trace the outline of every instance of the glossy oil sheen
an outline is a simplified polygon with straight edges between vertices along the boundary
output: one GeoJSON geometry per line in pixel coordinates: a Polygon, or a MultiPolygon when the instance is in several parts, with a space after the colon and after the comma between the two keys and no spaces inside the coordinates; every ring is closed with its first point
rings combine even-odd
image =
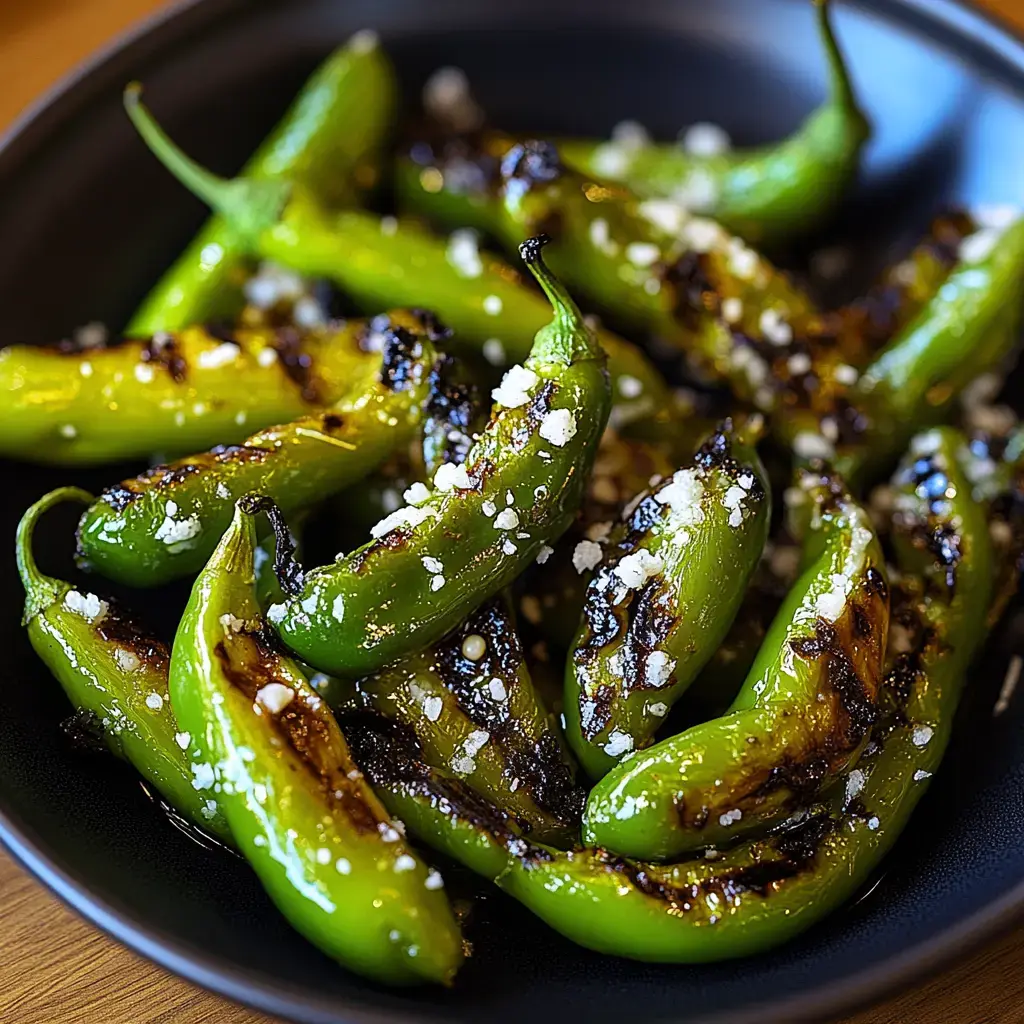
{"type": "MultiPolygon", "coordinates": [[[[74,481],[94,490],[141,467],[135,464],[72,473],[1,464],[0,638],[7,662],[0,690],[0,824],[9,843],[81,910],[135,946],[198,981],[279,1014],[306,1022],[579,1020],[787,1022],[849,1007],[950,956],[1024,904],[1024,692],[995,720],[991,710],[1022,619],[1001,631],[974,677],[946,764],[876,886],[865,899],[782,950],[746,961],[693,968],[647,966],[604,958],[570,945],[493,890],[480,890],[468,932],[476,951],[454,991],[387,991],[343,972],[290,931],[240,860],[196,844],[165,821],[124,766],[73,750],[57,727],[68,708],[17,625],[20,602],[11,544],[17,517],[30,502],[55,485],[74,481]]],[[[498,124],[539,133],[603,133],[622,117],[638,116],[665,139],[696,119],[721,122],[742,143],[763,142],[791,131],[824,94],[824,72],[804,0],[512,0],[497,5],[446,0],[295,0],[289,3],[203,0],[121,50],[58,98],[0,152],[0,344],[52,339],[93,318],[120,324],[201,221],[204,212],[157,164],[134,137],[120,108],[119,89],[133,77],[144,78],[151,107],[186,149],[221,172],[237,169],[320,58],[353,30],[371,25],[382,31],[410,95],[438,64],[463,65],[498,124]]],[[[864,278],[948,201],[1019,202],[1024,152],[1024,47],[947,0],[865,0],[839,6],[835,23],[875,133],[861,187],[846,205],[838,233],[860,245],[864,278]]],[[[38,544],[43,570],[69,574],[71,517],[53,513],[38,544]]],[[[142,602],[168,639],[188,592],[179,586],[142,602]]]]}

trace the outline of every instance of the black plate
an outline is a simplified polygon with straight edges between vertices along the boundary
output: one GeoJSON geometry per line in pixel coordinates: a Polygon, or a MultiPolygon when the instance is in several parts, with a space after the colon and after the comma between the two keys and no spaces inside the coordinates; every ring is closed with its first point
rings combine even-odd
{"type": "MultiPolygon", "coordinates": [[[[340,970],[288,929],[239,859],[202,848],[169,825],[126,768],[75,751],[57,728],[68,707],[23,637],[10,541],[18,515],[33,498],[71,476],[93,487],[115,478],[114,470],[72,474],[1,463],[0,647],[8,664],[0,688],[0,832],[15,855],[81,913],[133,948],[197,983],[300,1022],[531,1020],[793,1021],[848,1009],[949,960],[1014,918],[1024,898],[1024,699],[996,719],[992,707],[1019,622],[997,638],[988,662],[978,670],[946,765],[876,886],[861,901],[776,953],[725,965],[673,969],[604,958],[569,945],[500,895],[478,899],[471,934],[477,951],[454,991],[383,991],[340,970]]],[[[119,324],[198,223],[203,211],[157,165],[131,131],[120,107],[120,87],[134,77],[146,79],[151,107],[186,148],[225,173],[241,163],[316,62],[336,42],[365,25],[381,29],[412,97],[427,72],[445,62],[463,66],[500,124],[540,131],[606,132],[620,117],[637,116],[666,137],[697,118],[722,122],[742,144],[772,139],[789,132],[824,93],[823,69],[807,0],[518,0],[470,4],[454,0],[314,0],[286,3],[207,0],[179,8],[107,52],[49,97],[0,144],[0,343],[54,340],[89,319],[119,324]]],[[[947,0],[865,0],[841,6],[836,22],[876,133],[861,184],[834,236],[857,242],[865,275],[948,202],[1021,202],[1024,165],[1024,46],[979,15],[947,0]]],[[[65,572],[69,522],[56,519],[46,553],[65,572]]]]}

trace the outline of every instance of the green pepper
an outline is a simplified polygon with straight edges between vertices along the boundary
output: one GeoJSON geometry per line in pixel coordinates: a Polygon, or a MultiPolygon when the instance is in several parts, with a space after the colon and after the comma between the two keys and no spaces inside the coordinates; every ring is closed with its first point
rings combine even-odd
{"type": "Polygon", "coordinates": [[[975,378],[1002,365],[1016,346],[1024,286],[1024,218],[1000,214],[962,242],[960,263],[923,309],[860,373],[834,386],[829,396],[806,400],[800,408],[792,408],[778,426],[799,458],[829,458],[854,483],[895,457],[915,430],[946,418],[958,393],[975,378]]]}
{"type": "Polygon", "coordinates": [[[275,651],[265,640],[254,583],[255,515],[262,503],[243,499],[209,562],[196,581],[174,640],[170,672],[171,701],[180,722],[196,739],[201,753],[193,768],[197,778],[210,784],[238,847],[257,874],[272,900],[293,926],[327,954],[362,974],[390,983],[450,982],[463,959],[461,937],[438,876],[416,856],[357,769],[342,733],[326,705],[293,661],[275,651]]]}
{"type": "Polygon", "coordinates": [[[58,680],[76,710],[87,717],[86,725],[100,730],[104,744],[116,755],[131,763],[149,786],[155,789],[172,810],[223,841],[232,841],[216,803],[196,782],[190,767],[191,736],[178,728],[168,696],[169,650],[115,604],[40,572],[33,557],[32,542],[37,523],[43,514],[63,501],[89,503],[92,496],[78,488],[64,487],[46,494],[27,510],[17,528],[17,565],[26,596],[23,622],[34,650],[58,680]]]}
{"type": "Polygon", "coordinates": [[[640,496],[603,550],[592,541],[580,542],[580,557],[600,562],[587,590],[582,619],[566,666],[564,699],[567,736],[582,765],[598,779],[629,753],[647,746],[669,711],[722,642],[740,606],[750,577],[759,561],[767,537],[770,507],[767,476],[748,438],[729,423],[706,440],[688,468],[681,469],[640,496]]]}
{"type": "Polygon", "coordinates": [[[191,326],[174,335],[162,333],[147,341],[126,341],[107,348],[13,346],[0,350],[0,452],[2,456],[63,465],[93,464],[149,455],[156,450],[175,454],[218,443],[236,443],[255,430],[331,405],[349,388],[349,380],[373,355],[365,350],[368,330],[365,323],[356,321],[302,333],[293,328],[220,331],[191,326]]]}
{"type": "MultiPolygon", "coordinates": [[[[250,243],[250,251],[310,276],[331,279],[360,306],[371,310],[393,305],[430,308],[453,329],[457,342],[474,346],[497,365],[514,364],[527,358],[535,335],[547,322],[551,313],[543,298],[524,285],[519,274],[506,264],[483,255],[451,259],[445,242],[414,226],[352,209],[329,214],[309,191],[289,183],[239,178],[229,182],[211,175],[177,150],[141,104],[137,87],[125,92],[126,109],[143,138],[162,162],[191,190],[229,220],[250,243]]],[[[638,347],[597,326],[598,339],[608,355],[615,405],[614,423],[621,427],[639,420],[670,421],[674,400],[662,377],[638,347]]]]}
{"type": "MultiPolygon", "coordinates": [[[[901,587],[916,593],[916,607],[900,608],[918,622],[911,644],[896,660],[884,682],[891,709],[875,727],[867,753],[827,795],[827,802],[813,804],[775,834],[676,865],[657,865],[587,849],[564,853],[524,840],[449,774],[425,764],[416,748],[386,720],[364,721],[352,737],[359,762],[392,813],[400,814],[412,832],[506,890],[567,938],[594,950],[643,960],[695,963],[748,955],[777,946],[810,927],[851,897],[874,872],[906,824],[941,761],[971,655],[982,638],[992,570],[986,512],[971,499],[969,481],[955,464],[958,435],[943,431],[921,439],[897,481],[905,500],[897,529],[901,587]],[[955,564],[928,552],[929,538],[945,537],[955,564]],[[925,454],[937,462],[932,472],[913,465],[925,454]],[[945,480],[924,487],[941,464],[945,480]],[[952,567],[956,586],[948,585],[952,567]]],[[[891,630],[907,628],[894,618],[891,630]]]]}
{"type": "Polygon", "coordinates": [[[340,675],[364,675],[440,639],[475,608],[513,581],[550,541],[563,533],[574,520],[608,415],[610,399],[604,353],[571,298],[545,267],[541,252],[546,237],[524,241],[522,255],[555,309],[553,321],[538,333],[527,364],[511,368],[493,394],[495,405],[488,425],[461,465],[445,464],[435,473],[432,492],[423,485],[409,495],[411,504],[392,513],[371,530],[374,540],[332,564],[282,583],[290,600],[269,609],[268,616],[284,643],[300,657],[322,671],[340,675]]]}
{"type": "Polygon", "coordinates": [[[575,782],[574,768],[553,720],[536,693],[512,616],[500,597],[481,606],[459,628],[437,644],[357,683],[354,696],[340,710],[349,715],[362,706],[413,730],[425,758],[431,763],[442,764],[503,813],[510,827],[535,840],[566,848],[576,840],[585,793],[575,782]]]}
{"type": "MultiPolygon", "coordinates": [[[[246,176],[268,180],[287,178],[300,181],[330,203],[351,199],[358,187],[371,183],[375,172],[371,162],[391,125],[397,100],[395,73],[374,32],[358,32],[319,66],[275,129],[244,168],[246,176]]],[[[232,224],[214,215],[168,271],[129,322],[128,336],[144,337],[235,312],[239,304],[248,251],[232,224]]]]}
{"type": "Polygon", "coordinates": [[[137,586],[154,586],[200,570],[232,517],[233,502],[256,487],[276,499],[286,517],[361,478],[414,437],[422,424],[436,355],[431,339],[440,335],[433,317],[394,313],[385,328],[379,322],[376,336],[384,351],[365,363],[360,377],[350,382],[351,392],[330,410],[259,432],[240,445],[222,446],[152,470],[107,489],[83,516],[78,529],[78,554],[83,564],[115,580],[137,586]]]}
{"type": "Polygon", "coordinates": [[[803,124],[797,132],[782,143],[758,149],[696,155],[675,144],[666,144],[564,140],[558,146],[567,164],[604,179],[623,182],[642,195],[674,198],[717,221],[760,247],[777,245],[820,225],[837,206],[857,170],[861,150],[870,135],[870,127],[858,105],[848,72],[830,24],[830,8],[827,0],[814,0],[830,77],[830,97],[803,124]]]}
{"type": "Polygon", "coordinates": [[[815,510],[804,553],[806,569],[782,606],[739,693],[726,714],[663,741],[620,762],[591,791],[584,817],[584,840],[623,855],[665,859],[708,845],[718,845],[784,818],[859,755],[876,714],[890,607],[882,553],[868,515],[848,497],[839,481],[809,473],[801,480],[815,510]]]}

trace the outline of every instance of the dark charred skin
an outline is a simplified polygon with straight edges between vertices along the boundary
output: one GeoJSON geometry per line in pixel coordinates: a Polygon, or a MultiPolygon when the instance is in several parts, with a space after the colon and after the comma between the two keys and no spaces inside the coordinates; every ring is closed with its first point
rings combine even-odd
{"type": "Polygon", "coordinates": [[[134,654],[140,662],[151,667],[156,672],[165,676],[169,666],[170,652],[167,645],[154,637],[115,602],[109,599],[107,612],[95,627],[96,636],[103,642],[113,644],[134,654]]]}
{"type": "Polygon", "coordinates": [[[303,399],[312,404],[320,402],[321,397],[314,372],[312,356],[303,349],[303,334],[292,325],[284,325],[276,331],[273,344],[286,374],[298,387],[303,399]]]}
{"type": "Polygon", "coordinates": [[[381,380],[392,391],[406,390],[411,386],[413,367],[422,354],[422,346],[416,335],[402,327],[389,327],[385,334],[381,380]]]}
{"type": "Polygon", "coordinates": [[[440,359],[432,371],[430,381],[430,398],[427,404],[427,420],[424,431],[424,462],[427,476],[431,478],[439,465],[446,463],[460,464],[464,462],[477,434],[484,424],[484,413],[478,388],[471,379],[464,379],[461,364],[448,355],[440,359]]]}
{"type": "Polygon", "coordinates": [[[175,337],[167,332],[158,332],[145,342],[140,355],[142,362],[156,364],[164,367],[175,383],[181,383],[186,380],[188,373],[188,364],[178,349],[175,337]]]}

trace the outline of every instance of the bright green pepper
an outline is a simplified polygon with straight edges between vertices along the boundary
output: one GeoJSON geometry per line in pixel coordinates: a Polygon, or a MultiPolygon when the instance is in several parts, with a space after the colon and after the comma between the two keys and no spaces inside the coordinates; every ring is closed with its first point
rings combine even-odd
{"type": "MultiPolygon", "coordinates": [[[[301,182],[329,203],[351,199],[357,188],[371,182],[376,170],[370,164],[391,126],[397,101],[397,86],[393,69],[374,32],[359,32],[320,65],[275,129],[244,168],[245,175],[258,179],[289,179],[301,182]]],[[[128,336],[143,337],[162,331],[175,331],[216,316],[231,315],[237,310],[249,252],[232,224],[214,215],[136,311],[127,330],[128,336]]]]}
{"type": "Polygon", "coordinates": [[[304,333],[289,327],[219,331],[189,326],[175,335],[158,334],[148,341],[127,341],[108,348],[13,346],[0,351],[0,455],[62,465],[92,464],[148,455],[156,451],[176,454],[219,443],[234,444],[255,430],[332,405],[349,387],[349,380],[372,355],[366,352],[367,324],[356,321],[304,333]]]}
{"type": "Polygon", "coordinates": [[[754,954],[781,944],[822,919],[862,887],[905,826],[942,757],[965,676],[963,671],[982,637],[992,567],[985,511],[971,499],[969,482],[954,464],[957,438],[941,432],[919,446],[909,463],[938,452],[947,477],[944,500],[934,500],[942,486],[920,488],[932,474],[905,470],[898,482],[907,499],[905,519],[897,526],[912,543],[899,543],[901,576],[917,593],[919,625],[911,649],[900,656],[886,679],[885,691],[896,707],[874,729],[869,751],[829,794],[827,804],[815,804],[779,833],[677,865],[659,865],[613,857],[597,849],[561,854],[512,834],[490,808],[466,792],[460,781],[424,763],[385,719],[364,723],[355,746],[361,764],[392,813],[400,814],[412,832],[498,885],[571,940],[598,951],[645,960],[696,963],[754,954]],[[911,538],[944,535],[957,538],[956,587],[948,587],[948,564],[936,564],[911,538]]]}
{"type": "Polygon", "coordinates": [[[803,481],[815,509],[805,549],[805,571],[783,604],[739,693],[726,714],[663,741],[620,762],[592,790],[584,816],[584,841],[626,856],[666,859],[709,845],[724,844],[785,817],[844,769],[859,752],[876,715],[889,613],[889,601],[882,552],[869,518],[834,479],[807,474],[803,481]]]}
{"type": "Polygon", "coordinates": [[[496,402],[488,425],[461,465],[446,464],[435,474],[433,493],[423,486],[410,505],[393,513],[372,529],[373,540],[335,563],[309,572],[297,585],[284,584],[290,600],[267,611],[285,645],[306,661],[327,673],[362,676],[440,639],[472,611],[515,579],[551,540],[564,533],[575,517],[609,412],[610,395],[603,351],[571,298],[547,270],[540,255],[545,237],[524,242],[522,255],[555,309],[553,321],[539,332],[527,364],[510,369],[493,395],[496,402]]]}
{"type": "Polygon", "coordinates": [[[169,653],[165,644],[151,636],[113,603],[39,572],[32,551],[33,535],[41,515],[65,500],[87,504],[93,497],[78,488],[66,487],[48,493],[28,509],[19,523],[17,538],[17,564],[26,596],[23,622],[34,650],[60,683],[74,707],[88,717],[87,725],[101,729],[104,744],[116,755],[130,762],[176,813],[225,842],[231,842],[226,823],[210,797],[195,787],[188,754],[193,745],[188,734],[179,730],[168,697],[169,653]]]}
{"type": "Polygon", "coordinates": [[[433,646],[357,683],[354,698],[341,709],[345,715],[362,706],[412,729],[427,762],[444,765],[503,814],[511,827],[534,840],[562,847],[572,846],[577,837],[585,793],[575,782],[575,771],[553,719],[536,693],[513,619],[503,599],[497,598],[480,607],[457,630],[433,646]]]}
{"type": "Polygon", "coordinates": [[[113,579],[137,586],[153,586],[199,571],[230,521],[235,500],[256,488],[274,498],[287,517],[361,478],[413,438],[422,425],[436,356],[431,339],[438,335],[431,317],[395,313],[379,336],[383,351],[364,363],[360,378],[350,382],[352,392],[329,411],[256,433],[241,446],[223,446],[146,472],[106,490],[83,516],[78,529],[78,552],[83,564],[113,579]]]}
{"type": "MultiPolygon", "coordinates": [[[[452,263],[445,242],[411,225],[353,210],[328,213],[309,191],[288,183],[242,179],[227,182],[202,169],[177,150],[140,103],[137,89],[125,93],[126,109],[146,143],[175,176],[234,225],[251,243],[252,252],[310,276],[331,279],[362,308],[377,309],[391,305],[430,308],[452,328],[458,343],[475,346],[499,364],[513,364],[527,358],[535,335],[547,322],[551,313],[543,298],[524,285],[519,274],[506,264],[486,256],[452,263]]],[[[639,349],[599,326],[596,335],[608,355],[615,400],[615,423],[621,427],[638,420],[670,421],[674,398],[656,369],[639,349]]]]}
{"type": "Polygon", "coordinates": [[[291,924],[324,952],[358,972],[389,983],[451,982],[463,958],[461,936],[438,877],[413,853],[357,769],[332,714],[293,661],[272,650],[261,633],[262,621],[254,584],[255,514],[261,502],[244,499],[205,569],[198,575],[173,644],[170,673],[171,700],[179,720],[195,739],[201,751],[193,768],[197,781],[213,792],[237,844],[274,902],[291,924]]]}
{"type": "Polygon", "coordinates": [[[717,220],[752,243],[768,247],[782,243],[821,224],[838,205],[857,170],[861,150],[870,135],[870,126],[857,104],[850,78],[830,23],[830,9],[827,0],[814,0],[830,77],[830,95],[793,136],[778,144],[759,149],[702,155],[690,153],[679,145],[565,140],[558,147],[567,163],[589,174],[627,184],[641,195],[674,198],[717,220]]]}
{"type": "Polygon", "coordinates": [[[688,468],[681,469],[641,496],[621,525],[615,528],[604,552],[590,541],[581,543],[582,555],[601,559],[588,588],[582,618],[565,672],[566,735],[582,764],[593,777],[600,778],[628,753],[648,746],[674,702],[682,695],[723,640],[739,608],[767,538],[771,502],[766,474],[747,436],[727,426],[708,437],[688,468]]]}

